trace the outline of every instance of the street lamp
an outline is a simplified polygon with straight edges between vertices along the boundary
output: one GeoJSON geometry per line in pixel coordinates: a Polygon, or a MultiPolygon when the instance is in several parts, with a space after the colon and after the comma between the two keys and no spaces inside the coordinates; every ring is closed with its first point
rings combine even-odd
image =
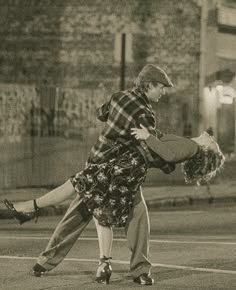
{"type": "Polygon", "coordinates": [[[236,96],[236,94],[235,89],[229,86],[217,85],[216,88],[217,91],[219,96],[219,102],[223,104],[233,104],[234,100],[234,99],[236,96]]]}

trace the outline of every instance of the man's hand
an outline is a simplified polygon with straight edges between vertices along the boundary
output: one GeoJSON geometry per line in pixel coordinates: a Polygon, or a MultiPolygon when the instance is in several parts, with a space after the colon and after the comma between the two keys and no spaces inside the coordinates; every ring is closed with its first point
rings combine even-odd
{"type": "Polygon", "coordinates": [[[131,135],[135,135],[133,136],[138,140],[146,140],[150,135],[150,134],[147,128],[145,127],[141,124],[140,125],[141,129],[135,128],[131,128],[131,135]]]}

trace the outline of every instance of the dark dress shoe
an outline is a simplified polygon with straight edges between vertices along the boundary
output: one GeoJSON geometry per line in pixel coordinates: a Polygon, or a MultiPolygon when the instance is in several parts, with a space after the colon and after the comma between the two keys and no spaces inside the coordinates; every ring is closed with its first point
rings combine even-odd
{"type": "Polygon", "coordinates": [[[139,284],[141,285],[150,286],[154,285],[154,279],[149,275],[151,274],[145,273],[142,274],[133,280],[134,282],[139,284]]]}
{"type": "Polygon", "coordinates": [[[37,263],[33,266],[32,271],[32,275],[36,277],[42,277],[47,271],[44,267],[37,263]]]}

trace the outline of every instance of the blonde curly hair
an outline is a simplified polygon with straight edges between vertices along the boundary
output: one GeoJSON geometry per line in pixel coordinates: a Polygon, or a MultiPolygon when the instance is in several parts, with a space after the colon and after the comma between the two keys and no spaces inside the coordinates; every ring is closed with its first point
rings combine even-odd
{"type": "Polygon", "coordinates": [[[203,184],[207,182],[214,177],[219,170],[222,169],[224,164],[225,158],[223,154],[219,148],[218,144],[215,142],[217,146],[216,147],[216,151],[211,148],[204,146],[199,146],[197,153],[191,158],[182,163],[182,170],[184,174],[184,178],[186,183],[191,183],[196,182],[198,185],[203,184]]]}

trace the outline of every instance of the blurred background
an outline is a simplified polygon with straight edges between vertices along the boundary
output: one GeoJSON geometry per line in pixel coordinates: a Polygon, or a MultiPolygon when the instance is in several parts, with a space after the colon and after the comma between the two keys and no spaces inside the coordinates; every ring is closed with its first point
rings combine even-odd
{"type": "MultiPolygon", "coordinates": [[[[154,105],[158,126],[164,133],[172,133],[192,137],[204,130],[215,136],[227,158],[225,169],[220,178],[234,179],[236,164],[235,152],[236,146],[236,0],[230,0],[56,0],[0,0],[0,188],[57,186],[71,175],[83,168],[89,151],[102,127],[96,119],[94,111],[116,91],[132,87],[133,81],[140,70],[146,63],[154,63],[161,67],[170,75],[175,87],[168,90],[167,94],[158,105],[154,105]]],[[[145,184],[180,183],[184,180],[179,168],[171,175],[166,175],[156,170],[150,171],[145,184]]]]}

